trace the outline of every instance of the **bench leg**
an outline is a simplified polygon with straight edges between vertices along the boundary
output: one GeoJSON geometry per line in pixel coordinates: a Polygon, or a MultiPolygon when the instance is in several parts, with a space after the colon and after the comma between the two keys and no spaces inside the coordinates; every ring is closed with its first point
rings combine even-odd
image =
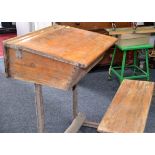
{"type": "Polygon", "coordinates": [[[73,119],[78,115],[77,111],[78,111],[77,96],[77,86],[75,85],[72,89],[72,95],[73,109],[73,119]]]}
{"type": "Polygon", "coordinates": [[[78,132],[79,128],[80,129],[84,122],[86,118],[86,117],[83,113],[79,113],[76,118],[72,121],[71,125],[65,130],[65,133],[74,133],[78,132]]]}
{"type": "Polygon", "coordinates": [[[111,63],[109,69],[109,79],[111,79],[111,69],[113,65],[116,52],[116,48],[117,48],[115,45],[114,51],[112,55],[112,58],[111,63]]]}
{"type": "Polygon", "coordinates": [[[39,133],[40,133],[44,132],[44,118],[45,120],[44,113],[43,99],[42,92],[42,86],[39,84],[34,84],[35,88],[35,101],[36,109],[37,123],[37,128],[39,133]]]}
{"type": "Polygon", "coordinates": [[[77,132],[80,128],[81,126],[85,126],[89,127],[96,128],[98,127],[99,123],[93,122],[86,120],[86,118],[85,114],[81,113],[78,113],[78,109],[77,94],[77,86],[75,85],[72,89],[72,95],[73,107],[72,105],[73,109],[73,120],[71,124],[65,131],[65,133],[73,133],[77,132]]]}
{"type": "Polygon", "coordinates": [[[137,66],[137,52],[138,51],[134,50],[134,75],[136,75],[136,72],[137,70],[135,66],[137,66]]]}
{"type": "Polygon", "coordinates": [[[149,61],[148,63],[149,57],[149,53],[148,49],[145,50],[146,58],[146,66],[147,78],[148,82],[150,80],[150,76],[149,65],[149,61]]]}
{"type": "Polygon", "coordinates": [[[123,57],[121,71],[121,75],[120,82],[122,82],[124,78],[124,74],[126,61],[126,52],[128,51],[123,51],[123,57]]]}

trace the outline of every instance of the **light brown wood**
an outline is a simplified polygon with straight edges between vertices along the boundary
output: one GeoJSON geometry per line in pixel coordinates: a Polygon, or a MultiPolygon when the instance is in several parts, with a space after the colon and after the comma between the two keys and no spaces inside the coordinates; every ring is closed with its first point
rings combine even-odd
{"type": "Polygon", "coordinates": [[[44,128],[45,124],[44,119],[45,121],[44,110],[43,100],[42,91],[42,86],[38,84],[34,84],[35,88],[35,98],[36,110],[37,122],[38,132],[41,133],[45,131],[45,126],[44,128]]]}
{"type": "Polygon", "coordinates": [[[97,64],[105,53],[106,49],[115,43],[117,39],[115,38],[87,31],[69,27],[61,26],[55,26],[53,27],[49,27],[26,35],[12,39],[10,39],[4,42],[5,54],[5,62],[6,73],[8,77],[12,77],[16,79],[32,82],[57,88],[66,90],[70,89],[79,82],[80,79],[86,75],[89,70],[97,64]]]}
{"type": "MultiPolygon", "coordinates": [[[[73,102],[72,101],[73,105],[73,119],[75,119],[78,115],[78,98],[77,85],[75,85],[72,89],[72,96],[73,94],[72,98],[73,102]]],[[[86,120],[82,123],[84,124],[81,124],[81,126],[85,126],[89,127],[96,128],[98,127],[99,123],[94,122],[86,120]]]]}
{"type": "Polygon", "coordinates": [[[145,26],[143,27],[138,27],[136,31],[136,33],[143,34],[141,33],[145,34],[150,33],[155,33],[155,27],[153,26],[145,26]]]}
{"type": "MultiPolygon", "coordinates": [[[[77,121],[80,121],[76,118],[78,115],[78,98],[77,85],[75,85],[72,89],[72,96],[73,94],[72,98],[73,102],[72,101],[73,105],[73,119],[76,119],[76,122],[79,123],[77,121]]],[[[97,128],[99,124],[99,123],[94,122],[86,120],[83,122],[84,123],[79,125],[88,127],[97,128]]],[[[75,124],[74,122],[73,124],[75,124]]],[[[72,124],[71,126],[73,126],[72,124]]],[[[81,116],[80,117],[81,119],[81,116]]]]}
{"type": "Polygon", "coordinates": [[[78,132],[78,131],[82,125],[86,118],[86,116],[82,113],[78,113],[77,117],[73,120],[72,124],[66,129],[65,133],[74,133],[78,132]]]}
{"type": "Polygon", "coordinates": [[[16,79],[27,81],[34,83],[38,83],[40,84],[65,90],[70,89],[79,82],[80,79],[86,75],[88,71],[98,63],[102,57],[98,59],[92,64],[87,68],[85,69],[74,66],[70,64],[64,63],[60,61],[53,60],[43,57],[39,55],[35,55],[26,51],[22,51],[22,58],[17,58],[15,53],[13,49],[8,49],[7,53],[8,57],[6,65],[8,75],[16,79]]]}
{"type": "Polygon", "coordinates": [[[126,34],[132,34],[132,33],[136,34],[134,33],[139,34],[145,34],[150,33],[148,34],[153,33],[155,33],[155,27],[153,26],[146,26],[142,27],[137,27],[137,28],[135,31],[132,27],[124,28],[118,28],[114,31],[111,29],[106,29],[109,33],[109,35],[115,35],[113,36],[117,35],[126,34]]]}
{"type": "MultiPolygon", "coordinates": [[[[56,22],[60,25],[63,25],[70,26],[83,29],[88,30],[102,29],[107,28],[112,28],[112,24],[113,22],[56,22]]],[[[120,27],[127,27],[131,26],[131,22],[114,22],[116,26],[117,28],[120,27]]]]}
{"type": "Polygon", "coordinates": [[[122,46],[129,46],[140,45],[149,44],[150,36],[150,34],[123,34],[118,36],[118,41],[116,43],[117,45],[122,46]]]}
{"type": "Polygon", "coordinates": [[[130,133],[134,132],[138,133],[140,132],[144,132],[146,122],[149,110],[152,97],[153,94],[154,84],[153,82],[142,81],[132,80],[124,80],[120,86],[108,109],[99,125],[98,130],[100,132],[113,132],[130,133]]]}
{"type": "Polygon", "coordinates": [[[9,51],[9,72],[8,70],[10,76],[16,79],[18,79],[31,82],[34,83],[38,83],[40,84],[49,86],[62,89],[67,89],[69,86],[73,73],[77,71],[78,69],[79,68],[75,69],[72,65],[61,62],[43,57],[39,55],[35,55],[31,53],[24,51],[22,54],[22,58],[20,59],[16,58],[16,55],[12,48],[9,51]]]}
{"type": "Polygon", "coordinates": [[[119,39],[133,39],[147,37],[151,35],[149,34],[122,34],[124,35],[119,35],[119,39]]]}
{"type": "Polygon", "coordinates": [[[5,54],[5,62],[6,74],[10,77],[17,79],[34,83],[38,83],[35,85],[36,95],[36,108],[38,119],[38,126],[39,132],[44,132],[44,124],[43,103],[42,98],[41,85],[46,85],[48,86],[66,90],[73,88],[73,114],[76,118],[71,127],[74,131],[82,125],[86,117],[79,115],[77,116],[77,93],[75,85],[79,82],[79,80],[87,74],[87,72],[99,62],[105,53],[107,49],[111,47],[117,40],[116,38],[92,32],[70,27],[66,26],[53,26],[34,32],[30,33],[26,35],[10,39],[4,42],[5,54]]]}
{"type": "Polygon", "coordinates": [[[60,61],[84,68],[86,68],[91,64],[98,58],[103,55],[106,50],[114,44],[117,40],[116,38],[96,33],[88,31],[70,27],[60,26],[53,26],[55,27],[51,27],[44,29],[46,30],[43,29],[37,33],[35,32],[27,35],[23,37],[22,36],[17,38],[6,41],[4,43],[5,46],[10,47],[17,50],[25,50],[29,52],[33,52],[33,53],[51,58],[60,61]]]}

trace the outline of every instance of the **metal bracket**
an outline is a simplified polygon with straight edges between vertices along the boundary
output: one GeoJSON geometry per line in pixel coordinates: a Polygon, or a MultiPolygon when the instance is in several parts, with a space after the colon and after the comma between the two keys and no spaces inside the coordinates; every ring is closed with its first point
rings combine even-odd
{"type": "Polygon", "coordinates": [[[22,59],[22,51],[18,49],[16,51],[16,58],[21,59],[22,59]]]}
{"type": "Polygon", "coordinates": [[[113,21],[112,24],[112,31],[116,31],[116,25],[113,21]]]}
{"type": "Polygon", "coordinates": [[[138,28],[137,22],[133,22],[133,26],[132,24],[133,28],[133,33],[136,33],[137,26],[138,28]]]}

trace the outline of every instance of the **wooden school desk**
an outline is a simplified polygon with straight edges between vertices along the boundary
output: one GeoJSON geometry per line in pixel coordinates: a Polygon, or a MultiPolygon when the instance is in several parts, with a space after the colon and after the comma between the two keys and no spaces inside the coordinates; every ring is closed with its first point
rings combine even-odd
{"type": "Polygon", "coordinates": [[[5,72],[7,77],[10,77],[15,79],[22,80],[34,83],[35,87],[36,101],[36,107],[38,123],[38,132],[44,132],[44,112],[42,92],[42,84],[47,86],[65,90],[71,89],[73,93],[73,114],[74,118],[73,122],[66,132],[76,132],[83,125],[89,126],[97,128],[98,124],[86,120],[85,115],[77,112],[77,91],[76,86],[82,77],[84,77],[102,58],[107,49],[111,47],[117,40],[117,39],[113,37],[100,34],[66,26],[51,26],[31,33],[8,40],[4,42],[5,64],[5,72]]]}

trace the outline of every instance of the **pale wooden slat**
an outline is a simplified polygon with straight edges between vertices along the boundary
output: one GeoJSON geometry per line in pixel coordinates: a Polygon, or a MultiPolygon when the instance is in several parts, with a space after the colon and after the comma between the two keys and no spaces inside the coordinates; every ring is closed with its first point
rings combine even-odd
{"type": "Polygon", "coordinates": [[[144,132],[146,122],[149,110],[152,97],[153,94],[154,84],[153,82],[142,81],[132,80],[124,80],[118,90],[111,104],[108,109],[99,125],[98,130],[100,132],[121,132],[125,133],[132,132],[144,132]]]}
{"type": "Polygon", "coordinates": [[[78,114],[75,118],[70,126],[66,129],[65,133],[74,133],[78,132],[79,128],[80,129],[86,118],[86,116],[82,113],[78,113],[78,114]]]}
{"type": "Polygon", "coordinates": [[[83,126],[94,128],[98,128],[99,124],[98,122],[94,122],[86,120],[85,120],[83,124],[83,126]]]}
{"type": "Polygon", "coordinates": [[[116,28],[116,30],[114,31],[111,29],[106,29],[109,33],[109,35],[115,35],[130,34],[134,33],[139,34],[145,34],[149,33],[147,34],[154,33],[155,33],[155,29],[154,26],[145,26],[143,27],[137,27],[136,31],[133,31],[135,30],[131,27],[125,28],[116,28]]]}

